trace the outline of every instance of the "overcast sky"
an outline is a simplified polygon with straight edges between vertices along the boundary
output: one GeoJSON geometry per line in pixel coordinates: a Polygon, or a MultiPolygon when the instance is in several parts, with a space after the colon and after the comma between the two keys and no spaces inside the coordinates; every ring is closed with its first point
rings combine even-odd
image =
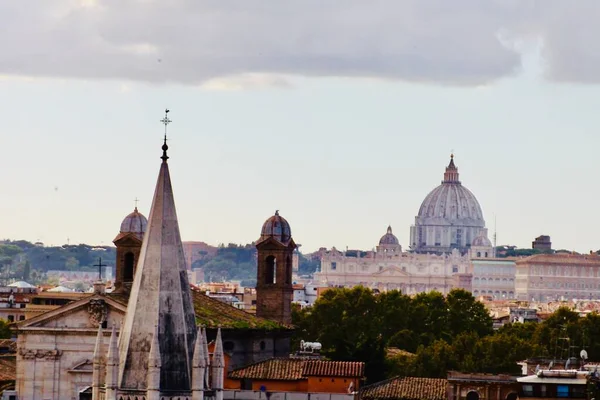
{"type": "Polygon", "coordinates": [[[219,243],[248,243],[258,238],[262,222],[278,209],[291,223],[293,236],[305,252],[331,246],[371,249],[390,223],[404,247],[408,247],[409,229],[423,199],[441,180],[452,149],[464,184],[479,200],[490,232],[497,226],[498,243],[529,247],[535,235],[550,234],[555,247],[587,251],[600,248],[597,230],[600,219],[595,207],[600,193],[597,182],[600,114],[600,3],[596,0],[454,0],[296,0],[287,2],[207,0],[30,0],[0,2],[0,106],[2,110],[3,190],[0,199],[0,238],[42,240],[45,244],[86,243],[109,244],[117,233],[121,219],[133,208],[137,196],[141,212],[148,213],[160,162],[163,109],[170,107],[170,165],[183,239],[219,243]]]}

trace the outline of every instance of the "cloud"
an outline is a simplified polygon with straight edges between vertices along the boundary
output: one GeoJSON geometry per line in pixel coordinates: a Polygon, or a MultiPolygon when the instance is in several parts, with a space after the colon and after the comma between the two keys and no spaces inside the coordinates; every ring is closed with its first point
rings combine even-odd
{"type": "Polygon", "coordinates": [[[95,79],[119,79],[215,86],[219,82],[238,80],[234,87],[245,87],[241,82],[260,81],[268,85],[287,75],[318,76],[367,77],[465,85],[480,85],[520,71],[522,55],[516,46],[507,45],[506,40],[539,40],[543,45],[542,55],[548,78],[558,81],[598,82],[600,78],[600,42],[596,40],[600,30],[594,19],[600,14],[600,2],[593,0],[566,1],[562,0],[296,0],[281,2],[230,0],[30,0],[0,2],[0,22],[4,28],[0,40],[0,74],[95,79]],[[266,79],[271,73],[276,79],[266,79]]]}

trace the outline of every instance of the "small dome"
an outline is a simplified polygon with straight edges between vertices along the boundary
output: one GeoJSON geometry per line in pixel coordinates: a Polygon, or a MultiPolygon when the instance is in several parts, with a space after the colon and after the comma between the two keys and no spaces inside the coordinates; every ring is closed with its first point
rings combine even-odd
{"type": "Polygon", "coordinates": [[[284,218],[280,216],[278,210],[275,213],[275,215],[266,220],[262,227],[260,241],[264,240],[271,237],[277,240],[282,243],[287,243],[291,238],[291,229],[289,224],[284,218]]]}
{"type": "Polygon", "coordinates": [[[485,232],[485,230],[482,230],[478,236],[472,241],[472,247],[492,247],[492,244],[485,232]]]}
{"type": "Polygon", "coordinates": [[[122,233],[134,233],[141,234],[142,237],[145,232],[147,225],[147,220],[145,216],[138,212],[137,206],[133,212],[125,217],[121,224],[120,231],[122,233]]]}
{"type": "Polygon", "coordinates": [[[388,226],[386,234],[382,236],[379,242],[379,245],[397,245],[400,243],[399,242],[396,236],[392,233],[392,229],[391,226],[388,226]]]}

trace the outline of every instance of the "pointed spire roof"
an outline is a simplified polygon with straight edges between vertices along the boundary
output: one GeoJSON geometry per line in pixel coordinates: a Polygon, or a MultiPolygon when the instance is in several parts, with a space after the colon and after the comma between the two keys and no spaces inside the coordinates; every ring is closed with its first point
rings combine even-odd
{"type": "Polygon", "coordinates": [[[450,158],[450,162],[449,164],[446,168],[444,175],[444,179],[441,183],[455,183],[460,184],[459,177],[458,169],[455,165],[454,160],[454,154],[451,154],[450,158]]]}
{"type": "Polygon", "coordinates": [[[224,355],[222,339],[221,333],[221,329],[219,328],[218,328],[213,355],[213,367],[220,368],[220,367],[224,367],[224,355]]]}
{"type": "MultiPolygon", "coordinates": [[[[191,389],[191,366],[193,355],[193,344],[196,339],[195,317],[179,228],[166,153],[166,141],[163,145],[163,155],[146,231],[144,237],[126,314],[119,340],[119,388],[144,390],[147,386],[147,376],[151,345],[155,342],[154,349],[161,361],[160,380],[160,389],[166,391],[173,390],[182,391],[191,389]],[[157,325],[160,329],[156,334],[157,325]]],[[[171,121],[165,116],[165,125],[171,121]]]]}
{"type": "Polygon", "coordinates": [[[109,343],[109,347],[107,357],[109,363],[114,360],[117,360],[118,356],[118,342],[116,333],[116,329],[115,325],[113,325],[110,339],[109,343]]]}
{"type": "Polygon", "coordinates": [[[206,368],[206,357],[204,351],[203,335],[203,331],[200,326],[198,329],[193,359],[193,367],[197,367],[206,368]]]}
{"type": "Polygon", "coordinates": [[[98,329],[98,331],[95,346],[93,357],[94,361],[99,360],[102,358],[102,354],[103,336],[103,332],[102,325],[100,325],[98,329]]]}

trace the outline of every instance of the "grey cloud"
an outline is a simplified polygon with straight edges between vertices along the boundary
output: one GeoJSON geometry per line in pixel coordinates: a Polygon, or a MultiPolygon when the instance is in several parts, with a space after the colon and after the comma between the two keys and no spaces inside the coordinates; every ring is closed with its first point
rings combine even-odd
{"type": "Polygon", "coordinates": [[[200,84],[217,77],[262,73],[282,75],[370,77],[469,85],[480,84],[515,73],[521,66],[521,55],[510,46],[504,46],[499,39],[500,32],[509,32],[512,37],[540,37],[544,44],[543,55],[547,64],[548,77],[560,81],[597,81],[600,76],[600,46],[595,39],[599,29],[593,22],[600,15],[597,0],[580,0],[576,3],[557,0],[371,0],[297,0],[293,1],[203,0],[96,0],[97,6],[89,6],[93,0],[29,0],[24,1],[0,2],[0,21],[3,33],[0,37],[0,74],[89,78],[103,78],[200,84]]]}

